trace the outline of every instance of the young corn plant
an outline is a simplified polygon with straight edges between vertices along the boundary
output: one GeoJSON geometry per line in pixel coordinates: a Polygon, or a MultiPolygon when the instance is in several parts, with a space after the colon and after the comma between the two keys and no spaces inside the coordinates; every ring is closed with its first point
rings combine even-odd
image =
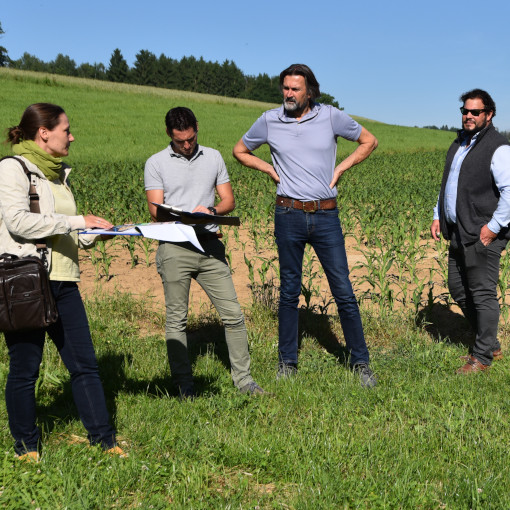
{"type": "Polygon", "coordinates": [[[136,247],[137,245],[136,240],[136,236],[123,236],[124,238],[124,246],[128,249],[130,256],[131,262],[131,266],[129,267],[134,268],[138,263],[139,259],[137,254],[136,253],[136,247]]]}
{"type": "Polygon", "coordinates": [[[98,252],[98,248],[95,244],[89,251],[90,257],[93,265],[95,276],[95,281],[98,281],[100,278],[100,256],[98,252]]]}
{"type": "MultiPolygon", "coordinates": [[[[437,254],[434,258],[436,262],[440,272],[442,282],[442,286],[448,289],[448,243],[441,237],[439,242],[435,243],[437,254]]],[[[450,308],[453,303],[450,293],[447,291],[440,296],[443,302],[450,308]]]]}
{"type": "Polygon", "coordinates": [[[99,260],[100,266],[102,270],[102,276],[106,276],[105,277],[108,282],[111,278],[110,271],[111,264],[115,256],[108,252],[107,242],[103,241],[98,241],[97,245],[99,253],[99,260]]]}
{"type": "Polygon", "coordinates": [[[142,236],[138,238],[141,246],[143,250],[145,258],[146,267],[150,267],[151,262],[150,261],[151,254],[155,251],[154,240],[142,236]]]}
{"type": "Polygon", "coordinates": [[[373,248],[361,249],[366,261],[355,266],[356,270],[360,268],[365,270],[367,273],[359,278],[358,284],[367,283],[373,288],[364,293],[364,297],[369,297],[372,301],[377,303],[381,308],[389,311],[393,310],[395,298],[391,284],[393,280],[389,272],[395,260],[394,256],[392,251],[384,249],[380,240],[376,238],[374,242],[376,246],[373,248]]]}
{"type": "Polygon", "coordinates": [[[323,273],[322,267],[317,264],[317,260],[309,245],[305,250],[302,275],[301,292],[304,298],[305,302],[302,309],[313,311],[316,307],[312,303],[312,299],[320,296],[320,286],[321,288],[320,278],[323,273]]]}

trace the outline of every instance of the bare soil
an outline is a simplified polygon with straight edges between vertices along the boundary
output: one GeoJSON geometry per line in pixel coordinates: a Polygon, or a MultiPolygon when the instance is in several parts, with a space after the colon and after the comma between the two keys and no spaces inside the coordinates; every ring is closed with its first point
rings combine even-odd
{"type": "MultiPolygon", "coordinates": [[[[123,239],[119,238],[107,245],[108,256],[112,258],[108,278],[100,264],[94,264],[90,253],[84,250],[80,252],[80,260],[81,276],[80,289],[84,297],[91,297],[98,291],[103,294],[109,294],[117,291],[129,293],[136,298],[147,298],[162,310],[164,306],[164,296],[161,280],[157,272],[155,262],[156,241],[152,244],[153,250],[149,257],[149,265],[147,265],[145,254],[141,246],[137,245],[135,253],[139,261],[132,268],[132,259],[123,239]]],[[[252,297],[248,268],[244,260],[244,254],[260,268],[260,260],[255,257],[268,258],[276,256],[276,252],[267,248],[256,250],[247,230],[240,227],[238,243],[234,241],[230,235],[230,246],[231,266],[235,288],[241,305],[245,307],[251,305],[252,297]]],[[[349,235],[345,240],[349,266],[351,270],[351,278],[353,282],[366,274],[366,268],[355,268],[358,264],[366,262],[364,256],[357,248],[357,241],[349,235]]],[[[196,312],[204,306],[209,306],[209,299],[199,285],[193,280],[190,292],[190,307],[196,312]]],[[[314,280],[314,284],[320,284],[320,292],[326,302],[331,296],[326,278],[323,274],[319,279],[314,280]]],[[[435,252],[431,244],[426,256],[420,264],[425,272],[434,264],[435,252]]],[[[437,293],[444,292],[440,280],[441,276],[437,271],[434,277],[437,285],[437,293]]],[[[369,289],[369,285],[356,286],[357,292],[369,289]]],[[[255,269],[256,281],[258,277],[255,269]]]]}
{"type": "MultiPolygon", "coordinates": [[[[138,258],[138,263],[132,267],[132,260],[124,240],[119,238],[109,244],[107,252],[112,259],[108,279],[100,265],[93,263],[91,253],[86,251],[80,252],[81,281],[80,289],[84,298],[91,298],[96,294],[110,295],[116,292],[130,293],[133,297],[143,299],[154,312],[164,313],[164,295],[161,280],[156,269],[155,260],[156,242],[152,245],[153,249],[149,256],[149,266],[141,245],[137,246],[135,253],[138,258]]],[[[448,337],[453,343],[470,344],[473,340],[472,335],[459,309],[455,305],[448,307],[438,303],[448,295],[436,260],[437,252],[434,246],[434,241],[424,241],[425,255],[418,263],[421,279],[428,278],[431,268],[435,269],[432,276],[434,284],[433,290],[435,302],[425,326],[430,335],[438,341],[448,337]]],[[[263,261],[276,257],[270,238],[256,249],[247,229],[240,228],[238,240],[234,240],[232,234],[227,245],[227,255],[230,251],[233,280],[241,306],[247,309],[252,303],[252,293],[248,267],[244,260],[244,255],[255,264],[255,281],[259,282],[257,271],[263,261]]],[[[367,283],[359,284],[367,273],[365,257],[359,249],[355,238],[348,236],[345,240],[348,260],[353,286],[358,297],[367,290],[371,296],[372,287],[367,283]]],[[[192,281],[189,304],[192,311],[197,314],[210,310],[212,306],[206,294],[196,282],[192,281]]],[[[326,277],[322,275],[313,279],[313,285],[320,285],[320,299],[312,298],[311,305],[320,305],[329,302],[331,295],[326,277]]],[[[154,331],[155,325],[150,321],[140,326],[148,331],[154,331]]],[[[500,332],[500,340],[505,347],[508,343],[507,335],[500,332]]],[[[422,303],[427,299],[428,285],[422,293],[422,303]]],[[[390,282],[396,281],[396,275],[387,274],[390,282]]],[[[396,284],[391,283],[392,289],[396,294],[399,290],[396,284]]],[[[402,303],[397,301],[394,305],[396,309],[404,307],[402,303]]],[[[331,314],[336,312],[334,305],[327,311],[331,314]]],[[[319,268],[319,263],[315,262],[313,271],[319,268]]],[[[410,284],[407,292],[412,292],[414,287],[410,284]]],[[[270,270],[268,278],[274,275],[270,270]]],[[[408,302],[405,306],[414,306],[408,302]]],[[[301,304],[305,303],[302,295],[301,304]]],[[[502,318],[502,325],[507,322],[502,318]]]]}

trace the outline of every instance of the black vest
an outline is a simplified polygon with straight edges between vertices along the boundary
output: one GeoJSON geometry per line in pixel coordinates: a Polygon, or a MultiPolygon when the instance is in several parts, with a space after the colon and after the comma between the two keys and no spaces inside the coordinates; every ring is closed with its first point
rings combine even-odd
{"type": "MultiPolygon", "coordinates": [[[[475,242],[479,239],[481,227],[490,221],[499,201],[500,194],[495,184],[490,168],[492,158],[496,149],[503,145],[510,145],[507,139],[497,132],[491,124],[479,132],[475,144],[470,150],[462,164],[459,175],[456,204],[457,224],[462,244],[466,245],[475,242]]],[[[447,224],[443,210],[445,189],[453,160],[462,140],[459,132],[457,139],[453,142],[448,151],[443,176],[439,199],[439,211],[441,232],[446,239],[451,239],[453,226],[447,224]]],[[[507,225],[498,233],[498,238],[510,239],[510,231],[507,225]]]]}

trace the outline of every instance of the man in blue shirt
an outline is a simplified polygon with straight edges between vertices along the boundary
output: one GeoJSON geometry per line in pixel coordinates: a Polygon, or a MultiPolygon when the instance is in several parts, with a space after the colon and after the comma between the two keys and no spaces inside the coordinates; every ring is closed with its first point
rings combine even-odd
{"type": "Polygon", "coordinates": [[[448,282],[449,290],[476,334],[475,341],[468,356],[463,357],[465,364],[456,371],[461,375],[486,370],[493,361],[503,357],[497,334],[500,310],[497,292],[500,258],[510,236],[510,143],[492,126],[492,120],[496,113],[496,106],[490,95],[485,90],[475,89],[461,96],[462,129],[448,151],[441,188],[431,227],[432,237],[437,241],[441,234],[450,241],[448,282]]]}
{"type": "Polygon", "coordinates": [[[280,73],[280,86],[283,96],[283,106],[264,113],[234,147],[233,154],[245,166],[267,173],[276,184],[275,234],[279,255],[281,283],[279,313],[279,363],[277,378],[296,375],[298,356],[298,306],[301,289],[302,265],[304,250],[307,242],[313,247],[324,269],[337,306],[352,367],[359,374],[363,387],[376,386],[376,379],[369,367],[369,355],[364,336],[358,305],[351,286],[343,236],[338,216],[336,183],[345,171],[367,158],[377,146],[377,138],[343,112],[329,105],[314,103],[320,95],[319,85],[308,65],[294,64],[280,73]],[[337,140],[339,136],[359,144],[355,151],[336,166],[337,140]],[[270,146],[272,165],[252,154],[253,150],[265,143],[270,146]]]}

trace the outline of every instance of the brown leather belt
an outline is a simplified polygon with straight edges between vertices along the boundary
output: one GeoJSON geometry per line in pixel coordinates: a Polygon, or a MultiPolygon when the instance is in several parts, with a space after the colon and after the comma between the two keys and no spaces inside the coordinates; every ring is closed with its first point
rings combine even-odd
{"type": "Polygon", "coordinates": [[[276,206],[288,207],[304,211],[305,212],[314,212],[318,210],[328,210],[333,209],[337,207],[337,203],[336,198],[322,200],[302,201],[295,199],[290,198],[277,195],[276,200],[276,206]]]}

